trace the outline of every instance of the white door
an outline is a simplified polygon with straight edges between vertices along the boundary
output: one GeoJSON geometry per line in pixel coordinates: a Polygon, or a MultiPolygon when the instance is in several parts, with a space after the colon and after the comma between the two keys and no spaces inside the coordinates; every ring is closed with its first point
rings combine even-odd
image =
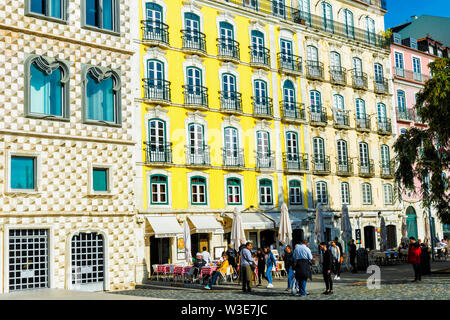
{"type": "Polygon", "coordinates": [[[346,141],[342,140],[338,140],[337,143],[337,149],[338,161],[339,171],[347,172],[348,170],[348,156],[347,145],[346,141]]]}
{"type": "Polygon", "coordinates": [[[365,173],[369,173],[369,152],[367,143],[360,143],[359,146],[360,162],[361,170],[365,173]]]}
{"type": "Polygon", "coordinates": [[[323,171],[325,168],[325,157],[324,144],[324,140],[321,138],[314,138],[313,141],[313,153],[314,157],[315,169],[323,171]]]}
{"type": "Polygon", "coordinates": [[[203,126],[199,124],[189,124],[189,139],[190,159],[193,164],[199,164],[204,163],[204,145],[203,126]]]}

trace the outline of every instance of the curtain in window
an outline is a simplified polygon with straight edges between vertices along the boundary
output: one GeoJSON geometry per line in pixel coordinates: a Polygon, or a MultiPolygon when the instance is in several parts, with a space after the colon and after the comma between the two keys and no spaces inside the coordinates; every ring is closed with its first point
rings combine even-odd
{"type": "Polygon", "coordinates": [[[87,105],[88,119],[95,120],[100,120],[110,122],[114,122],[114,102],[113,79],[109,78],[103,80],[102,82],[98,82],[88,74],[87,77],[87,105]]]}
{"type": "Polygon", "coordinates": [[[58,116],[62,116],[62,82],[61,84],[62,73],[60,69],[55,70],[49,75],[37,68],[35,64],[31,64],[30,71],[31,78],[30,83],[30,111],[33,113],[53,115],[58,116]]]}

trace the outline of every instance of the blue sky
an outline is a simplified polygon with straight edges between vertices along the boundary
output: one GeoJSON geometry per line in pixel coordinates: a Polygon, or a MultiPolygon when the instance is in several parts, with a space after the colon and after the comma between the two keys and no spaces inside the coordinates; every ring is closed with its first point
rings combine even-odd
{"type": "Polygon", "coordinates": [[[438,16],[450,17],[450,0],[387,0],[387,4],[388,12],[385,16],[385,28],[387,29],[395,26],[409,20],[411,16],[415,15],[420,16],[424,14],[438,16]]]}

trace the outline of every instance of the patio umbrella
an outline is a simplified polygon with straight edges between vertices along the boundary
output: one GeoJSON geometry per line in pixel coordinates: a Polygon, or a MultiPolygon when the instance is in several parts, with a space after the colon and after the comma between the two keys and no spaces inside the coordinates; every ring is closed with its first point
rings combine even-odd
{"type": "Polygon", "coordinates": [[[315,221],[314,232],[319,243],[325,241],[324,233],[325,233],[324,221],[323,219],[322,208],[320,204],[319,204],[316,209],[316,216],[315,221]]]}
{"type": "Polygon", "coordinates": [[[186,219],[184,222],[184,230],[183,234],[184,238],[185,254],[185,258],[186,262],[190,264],[192,262],[191,243],[190,228],[186,219]]]}
{"type": "Polygon", "coordinates": [[[246,241],[245,233],[243,227],[242,221],[241,214],[237,208],[234,209],[232,228],[230,237],[230,241],[234,244],[234,249],[239,252],[239,249],[240,245],[245,243],[246,241]]]}
{"type": "Polygon", "coordinates": [[[408,243],[407,230],[406,218],[403,215],[402,220],[401,232],[402,234],[402,242],[404,242],[408,243]]]}
{"type": "Polygon", "coordinates": [[[380,246],[382,251],[385,251],[387,248],[387,232],[385,220],[383,216],[381,217],[380,226],[380,246]]]}
{"type": "MultiPolygon", "coordinates": [[[[352,236],[352,227],[349,216],[348,209],[347,205],[344,204],[342,207],[341,224],[341,229],[342,237],[346,245],[351,238],[352,236]]],[[[344,246],[347,248],[347,245],[344,246]]]]}
{"type": "Polygon", "coordinates": [[[428,245],[428,243],[431,243],[430,230],[430,226],[428,217],[424,217],[424,225],[425,233],[424,240],[423,242],[428,245]]]}
{"type": "Polygon", "coordinates": [[[284,202],[281,207],[281,213],[279,226],[279,230],[278,234],[279,240],[283,245],[289,244],[291,242],[292,238],[292,227],[287,206],[284,202]]]}

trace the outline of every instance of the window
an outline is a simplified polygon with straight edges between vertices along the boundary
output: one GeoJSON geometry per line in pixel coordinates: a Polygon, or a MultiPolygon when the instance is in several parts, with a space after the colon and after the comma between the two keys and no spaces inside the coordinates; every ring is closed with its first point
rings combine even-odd
{"type": "Polygon", "coordinates": [[[192,204],[198,204],[200,205],[207,204],[206,185],[206,179],[202,177],[197,177],[197,176],[191,178],[191,198],[192,204]]]}
{"type": "Polygon", "coordinates": [[[344,110],[345,108],[344,103],[344,99],[342,95],[336,94],[334,95],[333,96],[333,107],[338,110],[344,110]]]}
{"type": "Polygon", "coordinates": [[[274,15],[284,18],[285,16],[285,9],[284,0],[272,0],[272,11],[274,15]]]}
{"type": "Polygon", "coordinates": [[[25,80],[27,84],[25,95],[25,115],[29,117],[63,119],[68,119],[70,115],[69,108],[69,67],[63,62],[56,59],[32,55],[25,63],[26,76],[25,80]]]}
{"type": "Polygon", "coordinates": [[[267,102],[268,94],[267,89],[267,85],[265,81],[261,80],[255,80],[254,83],[254,87],[255,103],[260,104],[265,106],[267,102]]]}
{"type": "Polygon", "coordinates": [[[385,104],[381,103],[378,103],[377,106],[377,111],[378,121],[381,123],[387,123],[387,119],[386,108],[385,104]]]}
{"type": "Polygon", "coordinates": [[[228,179],[227,180],[227,190],[228,204],[238,205],[241,204],[241,183],[240,179],[234,178],[230,178],[228,179]]]}
{"type": "Polygon", "coordinates": [[[372,204],[372,200],[371,185],[367,183],[363,183],[362,186],[362,192],[363,200],[362,198],[363,204],[369,205],[367,204],[372,204]]]}
{"type": "Polygon", "coordinates": [[[382,167],[385,168],[390,168],[390,153],[389,146],[385,145],[381,145],[381,157],[382,167]]]}
{"type": "Polygon", "coordinates": [[[164,65],[161,61],[152,59],[147,61],[147,78],[145,83],[146,85],[146,97],[148,98],[162,100],[170,100],[169,88],[165,80],[164,65]]]}
{"type": "Polygon", "coordinates": [[[244,7],[248,7],[254,9],[254,10],[258,10],[258,0],[243,0],[243,3],[244,7]]]}
{"type": "Polygon", "coordinates": [[[119,32],[119,0],[84,0],[84,22],[86,26],[94,27],[100,29],[112,31],[119,32]]]}
{"type": "Polygon", "coordinates": [[[421,62],[419,58],[415,57],[412,58],[413,70],[413,76],[414,80],[418,81],[422,81],[421,64],[421,62]]]}
{"type": "Polygon", "coordinates": [[[363,71],[362,70],[362,60],[360,58],[354,57],[353,60],[353,71],[355,76],[360,77],[361,77],[363,71]]]}
{"type": "Polygon", "coordinates": [[[189,138],[188,153],[190,164],[203,164],[207,163],[206,145],[204,139],[204,130],[203,125],[196,123],[192,123],[188,125],[188,136],[189,138]]]}
{"type": "Polygon", "coordinates": [[[282,55],[283,61],[291,62],[292,57],[293,53],[293,49],[292,42],[284,39],[281,39],[280,42],[280,47],[282,55]]]}
{"type": "Polygon", "coordinates": [[[367,36],[367,42],[370,44],[374,44],[376,43],[375,24],[374,20],[369,17],[366,17],[367,36]]]}
{"type": "Polygon", "coordinates": [[[326,185],[326,182],[317,182],[316,185],[316,198],[317,204],[328,204],[327,183],[326,185]]]}
{"type": "Polygon", "coordinates": [[[393,37],[394,43],[401,44],[402,44],[402,39],[400,34],[398,33],[393,33],[393,37]]]}
{"type": "Polygon", "coordinates": [[[222,80],[223,98],[233,100],[237,98],[236,78],[233,74],[226,73],[222,75],[222,80]]]}
{"type": "Polygon", "coordinates": [[[354,28],[353,13],[347,9],[345,9],[344,12],[344,31],[346,36],[350,38],[354,39],[354,28]]]}
{"type": "Polygon", "coordinates": [[[364,142],[360,142],[362,143],[359,143],[359,150],[360,166],[365,168],[369,167],[369,153],[368,144],[364,142]]]}
{"type": "Polygon", "coordinates": [[[25,10],[26,14],[35,14],[57,19],[63,20],[67,20],[66,12],[67,4],[67,0],[27,0],[25,10]]]}
{"type": "Polygon", "coordinates": [[[398,111],[401,112],[406,112],[406,105],[405,96],[405,92],[401,90],[399,90],[397,91],[397,95],[398,111]]]}
{"type": "Polygon", "coordinates": [[[309,24],[311,23],[310,8],[310,0],[298,0],[298,7],[300,16],[299,18],[304,20],[309,24]]]}
{"type": "Polygon", "coordinates": [[[337,156],[338,164],[340,171],[344,171],[345,172],[349,171],[348,164],[348,153],[347,142],[344,140],[338,140],[337,143],[337,156]]]}
{"type": "Polygon", "coordinates": [[[260,204],[263,205],[269,205],[273,204],[272,195],[272,183],[270,180],[266,179],[262,179],[259,183],[260,197],[260,204]]]}
{"type": "Polygon", "coordinates": [[[290,111],[294,111],[295,109],[296,98],[295,95],[295,89],[293,84],[291,80],[287,80],[284,82],[283,89],[283,104],[285,108],[285,111],[289,110],[290,111]]]}
{"type": "Polygon", "coordinates": [[[302,197],[301,186],[301,182],[297,180],[291,180],[289,183],[289,203],[292,205],[302,205],[302,197]]]}
{"type": "Polygon", "coordinates": [[[374,65],[375,81],[377,83],[383,83],[383,66],[380,64],[375,63],[374,65]]]}
{"type": "Polygon", "coordinates": [[[315,137],[314,139],[313,137],[313,150],[314,162],[317,163],[323,163],[325,160],[325,156],[324,139],[319,137],[315,137]]]}
{"type": "Polygon", "coordinates": [[[383,186],[384,202],[386,204],[393,204],[393,189],[392,185],[388,184],[384,184],[383,186]]]}
{"type": "Polygon", "coordinates": [[[162,175],[152,175],[150,178],[151,201],[151,204],[168,204],[168,179],[166,176],[162,175]]]}
{"type": "Polygon", "coordinates": [[[84,89],[85,93],[85,122],[92,122],[96,124],[100,123],[110,125],[121,125],[121,101],[120,90],[121,84],[119,75],[115,71],[98,67],[89,67],[85,73],[84,89]]]}
{"type": "Polygon", "coordinates": [[[108,179],[109,171],[107,168],[93,168],[92,177],[93,177],[92,182],[93,191],[98,192],[107,192],[109,189],[108,179]]]}
{"type": "Polygon", "coordinates": [[[342,182],[341,185],[341,203],[349,205],[350,203],[350,197],[349,184],[346,182],[342,182]]]}
{"type": "Polygon", "coordinates": [[[334,31],[333,20],[332,6],[328,3],[326,2],[322,2],[323,22],[323,26],[325,30],[325,31],[332,32],[334,31]]]}
{"type": "Polygon", "coordinates": [[[318,63],[318,49],[316,47],[312,46],[307,46],[307,60],[310,62],[314,62],[318,63]]]}
{"type": "Polygon", "coordinates": [[[366,115],[365,102],[364,100],[358,98],[357,100],[356,98],[356,115],[357,119],[366,119],[366,115]]]}
{"type": "Polygon", "coordinates": [[[36,190],[36,157],[15,156],[11,156],[10,187],[11,189],[24,190],[36,190]]]}
{"type": "Polygon", "coordinates": [[[297,161],[298,159],[298,138],[297,133],[293,132],[288,132],[286,133],[287,161],[292,160],[297,161]]]}
{"type": "Polygon", "coordinates": [[[403,60],[403,54],[396,51],[394,56],[395,58],[395,75],[402,77],[405,77],[404,63],[403,60]]]}
{"type": "Polygon", "coordinates": [[[341,57],[339,53],[338,52],[332,51],[331,54],[331,67],[336,69],[340,69],[341,67],[341,57]]]}
{"type": "Polygon", "coordinates": [[[258,156],[263,157],[269,157],[270,155],[270,145],[269,132],[265,131],[257,131],[257,150],[258,156]]]}
{"type": "Polygon", "coordinates": [[[314,112],[321,113],[321,96],[320,92],[313,90],[311,91],[310,92],[311,110],[311,112],[314,112]]]}

